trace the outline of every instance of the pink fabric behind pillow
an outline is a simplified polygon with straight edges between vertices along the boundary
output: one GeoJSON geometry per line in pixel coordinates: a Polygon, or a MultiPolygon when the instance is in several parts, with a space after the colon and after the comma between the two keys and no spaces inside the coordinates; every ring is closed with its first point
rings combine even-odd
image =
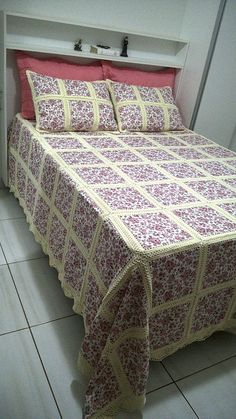
{"type": "Polygon", "coordinates": [[[144,71],[129,67],[117,67],[113,66],[111,62],[102,61],[102,65],[104,77],[104,79],[109,79],[113,81],[135,85],[139,86],[154,87],[162,87],[169,86],[172,88],[174,87],[175,77],[175,69],[171,68],[166,69],[152,72],[144,71]]]}
{"type": "Polygon", "coordinates": [[[81,65],[68,62],[59,58],[43,59],[39,59],[31,56],[21,51],[16,51],[16,61],[19,73],[21,88],[21,113],[24,118],[29,119],[35,119],[34,105],[33,104],[31,90],[27,79],[26,70],[28,70],[48,76],[66,79],[88,81],[103,80],[103,70],[100,62],[89,65],[81,65]]]}

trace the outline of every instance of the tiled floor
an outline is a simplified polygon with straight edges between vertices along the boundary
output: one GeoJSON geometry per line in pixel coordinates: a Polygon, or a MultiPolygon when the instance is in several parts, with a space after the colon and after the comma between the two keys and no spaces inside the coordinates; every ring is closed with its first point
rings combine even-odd
{"type": "MultiPolygon", "coordinates": [[[[55,270],[49,267],[47,259],[29,231],[23,213],[14,197],[5,189],[0,189],[0,365],[0,419],[82,419],[82,409],[85,384],[76,367],[76,359],[84,332],[81,318],[72,312],[72,301],[64,297],[55,270]]],[[[224,333],[217,333],[204,342],[196,343],[176,353],[160,363],[151,363],[146,405],[143,411],[132,414],[119,414],[117,419],[190,419],[194,418],[209,419],[236,419],[236,336],[224,333]]]]}

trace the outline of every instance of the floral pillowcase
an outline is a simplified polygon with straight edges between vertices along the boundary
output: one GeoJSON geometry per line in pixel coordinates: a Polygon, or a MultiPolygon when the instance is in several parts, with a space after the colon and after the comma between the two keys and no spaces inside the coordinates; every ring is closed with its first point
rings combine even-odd
{"type": "Polygon", "coordinates": [[[159,131],[180,130],[184,129],[180,113],[174,102],[174,100],[171,87],[155,88],[130,85],[124,83],[114,82],[107,80],[113,103],[116,117],[118,124],[119,131],[159,131]]]}
{"type": "Polygon", "coordinates": [[[31,88],[36,117],[36,129],[46,131],[85,131],[108,130],[117,130],[117,124],[114,115],[113,107],[106,82],[102,81],[89,82],[77,80],[64,80],[27,71],[28,80],[31,88]]]}

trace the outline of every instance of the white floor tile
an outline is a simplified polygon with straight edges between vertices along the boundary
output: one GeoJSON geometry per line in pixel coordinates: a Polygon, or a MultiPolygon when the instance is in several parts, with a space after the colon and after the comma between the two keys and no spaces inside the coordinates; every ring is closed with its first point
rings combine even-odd
{"type": "Polygon", "coordinates": [[[235,357],[189,377],[178,382],[179,386],[199,417],[209,419],[236,419],[236,357],[235,357]]]}
{"type": "MultiPolygon", "coordinates": [[[[77,316],[59,320],[52,323],[34,327],[32,330],[34,335],[50,380],[60,407],[64,419],[78,418],[78,408],[80,412],[84,402],[84,393],[86,388],[86,384],[82,376],[81,377],[76,365],[76,361],[79,350],[84,334],[82,319],[77,316]],[[61,367],[60,370],[56,367],[59,363],[61,367]],[[46,350],[50,347],[50,351],[46,350]],[[63,376],[63,380],[60,378],[63,376]]],[[[171,381],[161,364],[157,362],[151,362],[149,382],[148,383],[148,392],[161,386],[165,385],[171,381]]]]}
{"type": "Polygon", "coordinates": [[[0,372],[0,418],[9,419],[59,419],[60,417],[44,373],[31,337],[28,330],[22,331],[0,336],[0,372]]]}
{"type": "Polygon", "coordinates": [[[0,189],[0,218],[1,220],[5,219],[20,218],[24,217],[24,213],[22,209],[19,204],[18,200],[16,199],[12,193],[10,193],[8,189],[0,189]]]}
{"type": "Polygon", "coordinates": [[[117,415],[117,419],[196,419],[196,416],[182,395],[174,384],[171,384],[166,387],[160,389],[152,393],[147,396],[146,404],[142,412],[126,413],[123,412],[117,415]]]}
{"type": "Polygon", "coordinates": [[[149,373],[149,377],[147,385],[147,393],[151,391],[152,391],[172,382],[172,380],[165,370],[160,362],[150,362],[149,373]]]}
{"type": "Polygon", "coordinates": [[[236,335],[231,334],[224,332],[217,332],[204,341],[194,343],[180,350],[163,360],[165,366],[175,381],[186,376],[227,358],[235,354],[236,354],[236,335]]]}
{"type": "Polygon", "coordinates": [[[3,253],[1,247],[0,248],[0,265],[2,265],[6,264],[6,261],[3,253]]]}
{"type": "Polygon", "coordinates": [[[10,269],[12,273],[30,325],[35,325],[62,317],[70,315],[74,313],[72,309],[73,301],[64,295],[60,282],[57,275],[57,271],[49,266],[47,257],[24,262],[15,263],[10,265],[10,269]]]}
{"type": "Polygon", "coordinates": [[[10,274],[7,266],[2,265],[0,268],[0,306],[1,310],[0,321],[0,334],[9,332],[27,327],[27,323],[20,303],[10,274]]]}
{"type": "Polygon", "coordinates": [[[25,219],[21,218],[16,219],[0,221],[0,240],[8,263],[10,263],[32,259],[41,257],[45,256],[41,249],[40,245],[36,242],[33,235],[29,230],[28,224],[25,219]]]}
{"type": "Polygon", "coordinates": [[[32,328],[32,330],[51,384],[63,417],[63,419],[82,419],[82,409],[84,401],[84,395],[86,384],[83,378],[80,374],[77,367],[77,358],[84,334],[83,322],[81,317],[74,316],[69,318],[58,320],[54,322],[38,326],[32,328]]]}

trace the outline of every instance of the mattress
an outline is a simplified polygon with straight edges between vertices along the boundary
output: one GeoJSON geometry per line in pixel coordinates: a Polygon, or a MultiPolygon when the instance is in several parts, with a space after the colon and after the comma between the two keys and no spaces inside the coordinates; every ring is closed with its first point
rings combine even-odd
{"type": "Polygon", "coordinates": [[[18,114],[14,119],[9,142],[9,185],[24,210],[32,232],[57,271],[65,294],[74,299],[74,311],[84,316],[85,334],[78,360],[79,368],[90,376],[85,401],[85,419],[115,414],[120,409],[130,410],[142,408],[145,402],[145,393],[150,360],[160,360],[182,347],[194,341],[204,339],[217,330],[236,330],[236,154],[189,130],[160,133],[81,132],[39,133],[31,122],[25,120],[18,114]]]}

